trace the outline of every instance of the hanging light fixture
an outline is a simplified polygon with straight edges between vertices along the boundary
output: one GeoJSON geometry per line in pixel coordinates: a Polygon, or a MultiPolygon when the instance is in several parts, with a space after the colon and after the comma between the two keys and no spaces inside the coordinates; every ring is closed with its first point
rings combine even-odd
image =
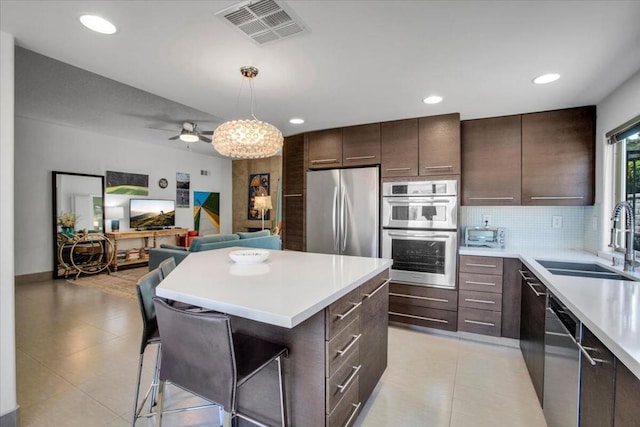
{"type": "Polygon", "coordinates": [[[258,75],[258,69],[251,66],[245,66],[240,68],[240,72],[244,77],[249,79],[251,94],[251,112],[252,120],[234,120],[226,122],[216,128],[213,135],[212,142],[214,148],[221,154],[225,156],[237,158],[259,158],[270,157],[276,154],[283,146],[283,137],[281,132],[274,126],[268,123],[257,120],[254,114],[254,96],[253,79],[258,75]]]}

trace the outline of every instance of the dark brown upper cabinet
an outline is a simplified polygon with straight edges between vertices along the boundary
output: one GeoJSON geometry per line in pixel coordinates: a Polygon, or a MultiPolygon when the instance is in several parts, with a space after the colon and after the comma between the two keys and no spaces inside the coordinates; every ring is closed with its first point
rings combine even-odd
{"type": "Polygon", "coordinates": [[[418,132],[419,138],[419,175],[423,176],[449,174],[460,174],[460,117],[459,113],[449,114],[425,117],[419,118],[419,128],[418,132]]]}
{"type": "Polygon", "coordinates": [[[343,150],[342,146],[343,132],[343,128],[311,132],[307,134],[308,154],[308,165],[309,169],[329,169],[343,167],[343,150]]]}
{"type": "Polygon", "coordinates": [[[418,119],[409,119],[381,123],[381,140],[382,144],[381,173],[382,178],[395,177],[413,177],[418,176],[418,119]]]}
{"type": "Polygon", "coordinates": [[[483,206],[494,205],[521,205],[521,162],[522,158],[521,143],[521,115],[485,119],[468,120],[461,122],[462,156],[462,204],[468,206],[479,205],[483,206]]]}
{"type": "Polygon", "coordinates": [[[522,205],[590,205],[594,204],[595,168],[595,106],[582,107],[522,115],[522,205]]]}
{"type": "Polygon", "coordinates": [[[283,197],[283,210],[282,215],[283,228],[281,233],[282,239],[283,249],[296,250],[301,251],[305,250],[305,216],[306,160],[304,134],[285,137],[282,157],[283,197]]]}
{"type": "Polygon", "coordinates": [[[380,164],[381,154],[381,132],[379,123],[347,127],[343,128],[342,141],[342,152],[343,156],[342,161],[344,167],[355,166],[375,165],[380,164]]]}

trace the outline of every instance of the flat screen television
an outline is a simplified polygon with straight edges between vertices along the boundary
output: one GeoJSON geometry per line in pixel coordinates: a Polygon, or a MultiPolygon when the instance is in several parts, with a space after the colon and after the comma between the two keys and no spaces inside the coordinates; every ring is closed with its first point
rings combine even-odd
{"type": "Polygon", "coordinates": [[[175,200],[149,199],[130,199],[129,210],[130,228],[135,229],[160,229],[175,226],[175,200]]]}

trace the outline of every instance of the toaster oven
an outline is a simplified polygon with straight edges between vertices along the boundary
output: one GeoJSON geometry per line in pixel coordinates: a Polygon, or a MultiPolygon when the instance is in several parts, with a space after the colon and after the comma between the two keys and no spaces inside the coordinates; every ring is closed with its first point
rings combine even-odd
{"type": "Polygon", "coordinates": [[[505,247],[506,233],[506,229],[499,227],[466,227],[464,237],[465,235],[464,242],[465,246],[474,247],[483,247],[503,249],[505,247]]]}

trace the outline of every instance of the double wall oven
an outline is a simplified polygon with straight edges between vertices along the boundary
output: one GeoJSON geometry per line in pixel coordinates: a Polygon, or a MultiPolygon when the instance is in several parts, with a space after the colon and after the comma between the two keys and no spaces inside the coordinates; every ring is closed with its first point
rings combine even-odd
{"type": "Polygon", "coordinates": [[[394,259],[390,275],[393,281],[411,284],[455,288],[457,239],[457,184],[455,180],[436,181],[383,182],[382,233],[382,257],[394,259]]]}

